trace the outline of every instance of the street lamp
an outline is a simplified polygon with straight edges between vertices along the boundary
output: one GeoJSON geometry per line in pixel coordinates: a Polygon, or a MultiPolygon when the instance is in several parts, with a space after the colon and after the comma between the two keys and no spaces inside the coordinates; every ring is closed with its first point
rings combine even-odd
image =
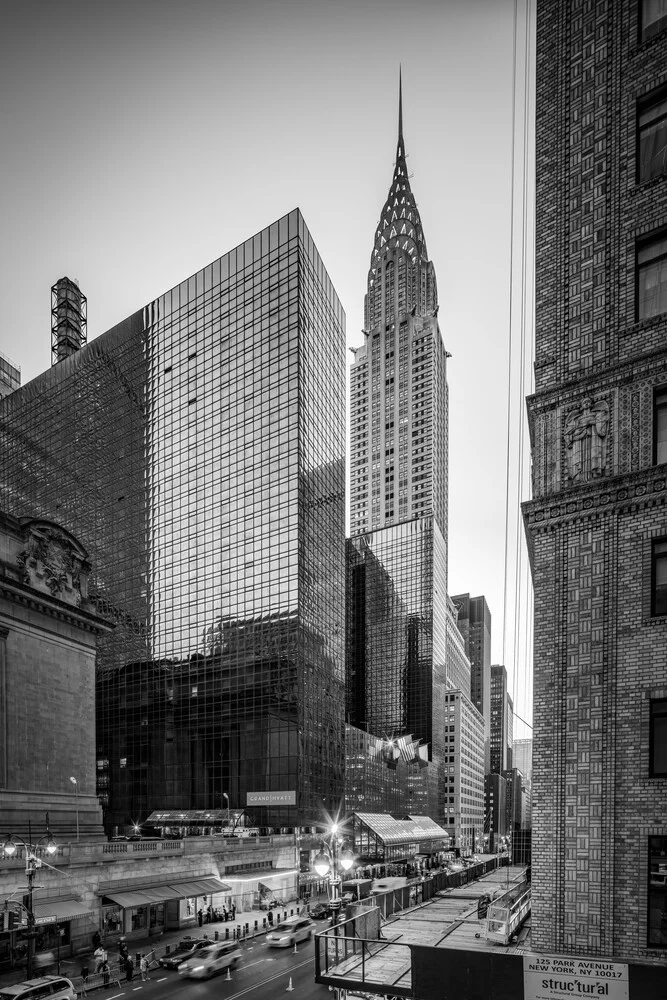
{"type": "Polygon", "coordinates": [[[318,875],[323,878],[329,873],[330,891],[329,900],[332,913],[332,927],[337,924],[342,901],[341,891],[341,879],[338,871],[339,865],[346,873],[353,866],[355,858],[353,853],[338,836],[338,827],[335,823],[332,827],[328,843],[323,840],[320,852],[315,858],[313,864],[318,875]],[[339,856],[339,844],[343,844],[344,848],[339,856]]]}
{"type": "MultiPolygon", "coordinates": [[[[34,951],[35,931],[35,918],[33,910],[33,897],[34,881],[37,870],[42,867],[42,859],[37,856],[37,850],[41,842],[47,838],[46,851],[51,856],[57,852],[57,846],[48,830],[46,835],[38,840],[35,845],[29,844],[19,837],[18,839],[25,850],[25,860],[26,866],[25,871],[28,883],[28,902],[26,907],[28,922],[28,934],[27,968],[26,979],[31,980],[34,951]]],[[[9,857],[13,857],[18,846],[10,834],[3,846],[4,853],[9,857]]]]}
{"type": "Polygon", "coordinates": [[[71,776],[69,780],[74,785],[75,791],[76,813],[76,827],[77,833],[76,837],[78,843],[79,840],[79,817],[78,794],[78,783],[76,777],[71,776]]]}

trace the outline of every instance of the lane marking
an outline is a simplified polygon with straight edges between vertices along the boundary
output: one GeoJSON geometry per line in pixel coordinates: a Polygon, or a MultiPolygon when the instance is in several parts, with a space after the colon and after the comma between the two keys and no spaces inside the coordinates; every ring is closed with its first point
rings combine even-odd
{"type": "Polygon", "coordinates": [[[236,1000],[236,998],[241,997],[250,993],[254,990],[269,983],[273,982],[281,978],[288,977],[293,970],[309,965],[314,964],[314,959],[312,958],[307,961],[297,964],[299,965],[290,966],[284,971],[271,976],[266,979],[245,988],[229,996],[226,1000],[236,1000]]]}

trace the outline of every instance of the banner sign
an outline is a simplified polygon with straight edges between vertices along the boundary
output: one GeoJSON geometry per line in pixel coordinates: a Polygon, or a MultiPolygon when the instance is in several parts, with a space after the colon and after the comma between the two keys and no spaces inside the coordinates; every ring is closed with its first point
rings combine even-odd
{"type": "Polygon", "coordinates": [[[266,792],[247,792],[247,798],[246,805],[249,806],[253,805],[257,806],[262,805],[296,805],[296,791],[268,791],[266,792]]]}
{"type": "Polygon", "coordinates": [[[524,1000],[563,1000],[577,998],[604,998],[608,1000],[628,1000],[629,994],[628,965],[596,959],[580,959],[563,956],[534,955],[524,955],[524,1000]]]}

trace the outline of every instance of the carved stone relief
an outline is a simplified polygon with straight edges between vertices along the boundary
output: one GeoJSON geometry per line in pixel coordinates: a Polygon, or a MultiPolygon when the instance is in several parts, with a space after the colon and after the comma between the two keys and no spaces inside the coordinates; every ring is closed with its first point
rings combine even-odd
{"type": "Polygon", "coordinates": [[[66,537],[56,530],[44,525],[30,525],[25,547],[16,559],[23,572],[23,582],[37,590],[48,591],[51,595],[72,605],[79,606],[82,599],[87,597],[86,588],[87,577],[81,575],[83,562],[66,537]]]}
{"type": "Polygon", "coordinates": [[[563,435],[566,452],[568,480],[572,483],[581,483],[604,476],[609,472],[608,463],[608,435],[610,419],[609,404],[603,399],[594,400],[590,397],[585,397],[578,405],[568,411],[565,417],[563,435]]]}

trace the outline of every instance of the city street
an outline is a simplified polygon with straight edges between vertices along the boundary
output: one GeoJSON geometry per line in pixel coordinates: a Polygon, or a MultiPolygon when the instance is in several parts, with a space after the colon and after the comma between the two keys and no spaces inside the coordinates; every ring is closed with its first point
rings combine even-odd
{"type": "Polygon", "coordinates": [[[279,994],[287,992],[291,978],[295,997],[310,998],[331,997],[328,987],[314,984],[314,944],[311,940],[300,945],[296,954],[293,949],[268,948],[264,943],[241,945],[243,957],[238,967],[231,971],[229,981],[226,971],[205,981],[181,978],[177,973],[160,969],[152,969],[149,973],[149,982],[144,982],[136,975],[131,983],[121,982],[121,988],[101,989],[90,995],[101,1000],[128,1000],[131,996],[141,1000],[142,994],[148,1000],[189,997],[195,1000],[208,1000],[213,997],[229,1000],[242,996],[251,1000],[273,1000],[279,994]]]}

